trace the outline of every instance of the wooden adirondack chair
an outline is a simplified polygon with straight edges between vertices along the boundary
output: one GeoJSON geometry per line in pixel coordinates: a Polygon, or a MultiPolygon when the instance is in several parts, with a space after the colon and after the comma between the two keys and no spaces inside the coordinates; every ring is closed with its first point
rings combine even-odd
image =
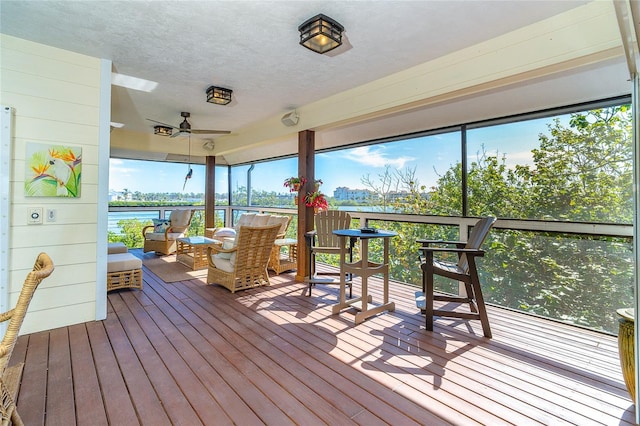
{"type": "MultiPolygon", "coordinates": [[[[339,255],[340,251],[339,238],[332,231],[339,229],[349,229],[351,221],[351,216],[347,213],[343,211],[333,210],[324,210],[315,215],[315,230],[306,233],[305,238],[308,250],[308,255],[309,275],[306,280],[308,283],[308,295],[311,296],[312,287],[317,284],[340,284],[339,279],[335,279],[330,276],[339,276],[338,272],[317,273],[316,268],[316,254],[324,254],[339,255]]],[[[348,249],[349,259],[352,260],[352,253],[354,242],[350,240],[348,249]]],[[[352,286],[349,281],[347,284],[350,290],[350,297],[352,297],[352,286]]]]}

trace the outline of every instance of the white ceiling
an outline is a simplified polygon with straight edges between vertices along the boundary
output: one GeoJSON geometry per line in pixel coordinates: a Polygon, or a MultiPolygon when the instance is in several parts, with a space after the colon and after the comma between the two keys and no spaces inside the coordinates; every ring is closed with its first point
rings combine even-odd
{"type": "MultiPolygon", "coordinates": [[[[153,133],[153,124],[146,117],[178,126],[181,111],[191,111],[190,121],[194,129],[222,129],[238,131],[254,123],[406,69],[582,5],[587,1],[471,1],[169,1],[15,1],[1,0],[0,5],[0,31],[9,35],[112,61],[113,71],[158,82],[158,89],[149,93],[112,86],[112,121],[124,123],[128,131],[153,133]],[[329,54],[319,55],[299,45],[298,24],[319,13],[325,13],[345,26],[345,44],[329,54]],[[233,101],[226,107],[206,103],[205,89],[211,84],[233,89],[233,101]]],[[[624,63],[615,63],[610,66],[624,70],[624,63]]]]}

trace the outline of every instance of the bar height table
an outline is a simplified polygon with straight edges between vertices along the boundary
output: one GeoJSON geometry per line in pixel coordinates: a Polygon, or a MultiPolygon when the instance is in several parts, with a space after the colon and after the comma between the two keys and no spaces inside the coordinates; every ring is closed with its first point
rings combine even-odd
{"type": "Polygon", "coordinates": [[[355,325],[359,324],[367,318],[384,311],[395,311],[395,303],[389,301],[389,267],[388,263],[389,255],[389,239],[397,235],[396,232],[381,230],[374,232],[364,232],[359,229],[345,229],[343,230],[336,230],[332,232],[340,238],[340,291],[339,302],[332,306],[332,314],[339,314],[344,308],[355,307],[358,311],[355,316],[355,325]],[[368,293],[368,278],[376,274],[383,274],[383,300],[381,304],[374,304],[371,297],[368,293]],[[362,288],[360,297],[346,299],[346,274],[361,276],[362,288]],[[382,238],[384,242],[384,247],[382,263],[376,263],[369,260],[369,250],[368,245],[369,239],[382,238]],[[346,238],[354,238],[360,239],[360,260],[353,262],[346,262],[346,238]]]}

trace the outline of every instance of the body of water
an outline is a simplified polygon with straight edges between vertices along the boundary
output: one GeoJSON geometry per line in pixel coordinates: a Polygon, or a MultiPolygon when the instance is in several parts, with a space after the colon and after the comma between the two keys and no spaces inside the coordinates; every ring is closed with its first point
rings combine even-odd
{"type": "Polygon", "coordinates": [[[118,222],[125,219],[137,219],[141,222],[151,224],[153,219],[159,219],[159,211],[132,211],[130,212],[109,212],[108,219],[108,231],[118,234],[121,234],[121,229],[118,225],[118,222]]]}
{"type": "MultiPolygon", "coordinates": [[[[137,219],[141,222],[151,224],[153,219],[159,219],[159,211],[126,211],[124,212],[109,212],[108,219],[108,231],[112,232],[116,234],[121,234],[121,229],[118,225],[119,221],[127,219],[137,219]]],[[[381,206],[338,206],[331,208],[339,210],[359,211],[368,212],[379,212],[383,210],[381,206]]],[[[388,208],[387,212],[392,212],[392,210],[388,208]]]]}

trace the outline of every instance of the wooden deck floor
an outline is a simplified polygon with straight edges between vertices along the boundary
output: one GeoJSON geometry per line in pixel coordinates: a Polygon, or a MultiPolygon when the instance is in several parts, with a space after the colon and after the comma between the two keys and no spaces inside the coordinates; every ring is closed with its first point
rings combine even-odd
{"type": "MultiPolygon", "coordinates": [[[[434,333],[424,331],[423,319],[413,302],[413,288],[392,284],[392,300],[396,302],[396,312],[379,315],[355,327],[350,312],[332,316],[330,306],[337,298],[337,287],[317,286],[311,298],[305,296],[305,285],[293,281],[293,273],[272,277],[272,286],[232,294],[224,288],[195,280],[167,284],[144,268],[144,291],[126,290],[110,293],[107,320],[21,336],[10,362],[26,362],[17,407],[27,425],[97,425],[172,424],[193,425],[380,424],[403,425],[597,424],[614,425],[634,424],[634,408],[625,389],[619,366],[616,338],[496,308],[488,307],[494,339],[485,339],[477,322],[438,319],[434,333]]],[[[380,287],[373,285],[374,302],[380,287]]]]}

